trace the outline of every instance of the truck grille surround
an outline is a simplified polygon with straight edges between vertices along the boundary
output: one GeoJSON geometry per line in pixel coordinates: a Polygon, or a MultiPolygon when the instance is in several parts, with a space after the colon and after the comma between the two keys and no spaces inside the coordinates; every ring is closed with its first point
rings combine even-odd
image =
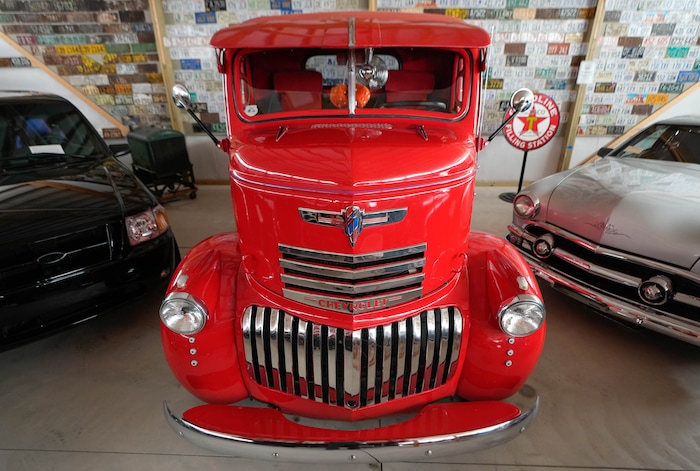
{"type": "Polygon", "coordinates": [[[317,251],[283,245],[278,245],[282,256],[279,261],[281,270],[281,280],[284,284],[283,295],[287,298],[305,304],[326,309],[353,314],[391,307],[418,298],[422,295],[422,284],[425,277],[423,270],[426,263],[425,253],[427,244],[406,247],[379,252],[360,254],[346,254],[317,251]]]}
{"type": "Polygon", "coordinates": [[[269,307],[251,306],[244,311],[241,322],[248,373],[261,386],[318,402],[353,409],[381,403],[431,390],[447,383],[455,373],[461,345],[463,324],[461,312],[455,307],[444,307],[424,311],[414,316],[389,324],[355,330],[349,330],[305,321],[282,310],[269,307]]]}

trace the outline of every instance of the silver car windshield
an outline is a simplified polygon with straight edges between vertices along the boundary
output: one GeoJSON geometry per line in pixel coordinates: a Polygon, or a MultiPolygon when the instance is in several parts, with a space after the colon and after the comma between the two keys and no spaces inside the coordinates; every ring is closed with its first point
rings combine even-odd
{"type": "Polygon", "coordinates": [[[618,157],[665,161],[700,164],[700,126],[661,124],[656,124],[645,130],[626,145],[611,155],[618,157]]]}

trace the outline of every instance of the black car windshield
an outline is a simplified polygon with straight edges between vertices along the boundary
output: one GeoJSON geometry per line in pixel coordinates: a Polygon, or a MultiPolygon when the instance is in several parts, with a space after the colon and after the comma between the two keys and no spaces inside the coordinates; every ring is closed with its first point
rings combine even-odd
{"type": "Polygon", "coordinates": [[[78,158],[85,158],[104,154],[105,150],[94,130],[74,107],[68,103],[52,100],[27,100],[0,104],[0,168],[4,170],[27,168],[34,168],[78,158]]]}
{"type": "Polygon", "coordinates": [[[700,164],[700,126],[661,124],[656,124],[646,129],[632,140],[611,155],[616,157],[635,158],[664,161],[700,164]]]}

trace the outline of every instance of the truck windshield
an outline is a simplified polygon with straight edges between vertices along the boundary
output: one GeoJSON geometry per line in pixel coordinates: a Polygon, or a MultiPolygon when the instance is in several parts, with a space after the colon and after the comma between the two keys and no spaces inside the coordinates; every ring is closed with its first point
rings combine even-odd
{"type": "Polygon", "coordinates": [[[305,115],[421,115],[428,113],[440,118],[453,119],[463,114],[469,105],[468,89],[470,85],[471,69],[469,57],[464,51],[444,50],[429,48],[385,48],[360,50],[274,49],[241,52],[235,59],[236,74],[235,87],[237,113],[242,119],[252,121],[283,118],[290,114],[305,115]]]}

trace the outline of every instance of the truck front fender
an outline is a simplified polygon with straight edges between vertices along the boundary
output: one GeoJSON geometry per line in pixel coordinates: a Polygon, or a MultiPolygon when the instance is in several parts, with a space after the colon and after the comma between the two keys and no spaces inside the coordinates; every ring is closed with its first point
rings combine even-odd
{"type": "Polygon", "coordinates": [[[471,232],[466,268],[470,297],[470,332],[464,366],[458,385],[457,392],[460,397],[472,400],[494,398],[494,394],[503,398],[511,396],[522,387],[536,365],[544,343],[546,323],[530,335],[516,337],[506,334],[500,327],[498,315],[501,308],[517,295],[531,295],[542,299],[535,277],[522,257],[507,241],[492,234],[471,232]]]}
{"type": "Polygon", "coordinates": [[[241,375],[234,333],[234,312],[237,286],[236,281],[241,262],[238,233],[222,233],[205,239],[190,250],[180,263],[169,285],[166,296],[175,293],[186,293],[207,309],[207,317],[204,327],[197,333],[186,335],[175,332],[161,322],[161,335],[165,357],[178,381],[195,396],[208,403],[228,403],[238,401],[248,396],[241,375]]]}

